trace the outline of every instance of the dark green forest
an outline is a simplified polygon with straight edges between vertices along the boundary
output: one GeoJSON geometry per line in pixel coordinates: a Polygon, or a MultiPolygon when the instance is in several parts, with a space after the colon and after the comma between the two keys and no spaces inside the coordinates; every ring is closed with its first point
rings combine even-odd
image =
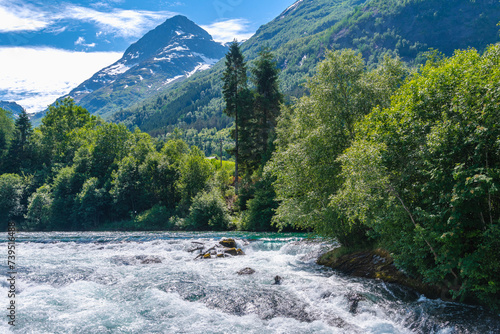
{"type": "Polygon", "coordinates": [[[19,229],[37,231],[102,230],[151,230],[182,229],[191,230],[228,229],[231,224],[228,204],[234,196],[230,190],[233,162],[206,159],[204,154],[195,146],[190,147],[180,139],[174,137],[167,141],[160,141],[138,130],[131,132],[125,126],[106,122],[66,99],[49,109],[40,126],[33,130],[25,113],[14,121],[10,114],[2,109],[2,125],[1,132],[7,143],[2,151],[0,185],[2,214],[0,222],[5,229],[9,220],[17,221],[19,229]],[[199,207],[210,219],[202,221],[194,208],[199,207]]]}

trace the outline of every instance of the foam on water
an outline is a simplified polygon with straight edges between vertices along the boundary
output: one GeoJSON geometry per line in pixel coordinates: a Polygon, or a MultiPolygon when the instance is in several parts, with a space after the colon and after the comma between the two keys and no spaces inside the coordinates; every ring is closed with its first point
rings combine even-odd
{"type": "MultiPolygon", "coordinates": [[[[14,331],[4,321],[0,323],[0,332],[37,333],[263,333],[432,333],[494,333],[500,331],[500,319],[479,308],[427,299],[407,289],[377,281],[347,277],[315,264],[317,256],[331,246],[320,240],[305,240],[303,235],[232,233],[239,247],[245,250],[246,255],[219,259],[195,260],[196,252],[188,252],[199,242],[211,247],[224,235],[220,233],[41,233],[25,234],[19,233],[17,262],[19,274],[17,284],[18,323],[14,331]],[[237,271],[250,266],[256,272],[252,275],[238,275],[237,271]],[[280,285],[273,285],[276,274],[283,278],[280,285]]],[[[0,302],[7,306],[6,292],[1,294],[0,302]]],[[[6,249],[5,240],[1,240],[0,249],[6,249]]],[[[6,291],[7,283],[2,281],[0,287],[6,291]]]]}

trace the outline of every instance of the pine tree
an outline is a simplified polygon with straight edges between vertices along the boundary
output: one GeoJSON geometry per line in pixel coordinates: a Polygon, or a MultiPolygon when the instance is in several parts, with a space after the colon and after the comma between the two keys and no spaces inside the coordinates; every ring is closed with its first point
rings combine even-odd
{"type": "Polygon", "coordinates": [[[9,146],[15,129],[14,124],[13,117],[11,112],[0,108],[0,167],[5,164],[6,160],[4,159],[8,153],[9,146]]]}
{"type": "Polygon", "coordinates": [[[269,139],[273,137],[273,132],[276,125],[276,120],[280,111],[280,105],[283,101],[283,97],[279,90],[278,81],[279,70],[271,52],[269,47],[263,47],[259,53],[259,57],[251,71],[253,76],[252,80],[256,88],[254,105],[255,129],[256,149],[258,153],[256,164],[263,164],[269,159],[272,152],[272,143],[269,139]]]}
{"type": "Polygon", "coordinates": [[[8,159],[8,170],[11,172],[18,173],[22,169],[30,167],[32,158],[31,150],[29,141],[33,131],[30,119],[25,110],[23,110],[16,120],[15,125],[14,137],[9,148],[8,159]]]}
{"type": "MultiPolygon", "coordinates": [[[[235,129],[232,136],[235,141],[234,156],[235,154],[235,191],[238,192],[238,187],[240,151],[240,136],[239,131],[242,126],[244,130],[246,122],[249,119],[248,114],[251,110],[249,101],[250,95],[247,84],[247,70],[245,62],[238,43],[235,39],[230,46],[229,51],[226,55],[226,69],[223,75],[223,96],[226,103],[225,114],[235,117],[235,129]]],[[[245,131],[243,131],[245,140],[248,139],[245,131]]]]}

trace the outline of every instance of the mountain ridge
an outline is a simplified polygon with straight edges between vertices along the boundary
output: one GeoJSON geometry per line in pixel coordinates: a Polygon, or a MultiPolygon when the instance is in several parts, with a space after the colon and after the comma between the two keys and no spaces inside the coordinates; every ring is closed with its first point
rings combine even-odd
{"type": "Polygon", "coordinates": [[[140,39],[128,47],[121,59],[97,72],[90,78],[79,85],[64,97],[72,97],[76,103],[87,109],[92,113],[106,117],[119,109],[124,108],[137,101],[144,99],[163,87],[187,78],[196,72],[208,69],[225,55],[227,48],[213,40],[209,33],[184,16],[178,15],[168,19],[163,23],[147,33],[140,39]],[[128,94],[121,94],[124,90],[128,94]]]}
{"type": "MultiPolygon", "coordinates": [[[[260,47],[267,45],[272,49],[280,69],[280,88],[286,95],[299,97],[306,92],[303,83],[313,74],[316,64],[323,59],[326,49],[352,48],[361,52],[368,65],[372,66],[386,55],[398,56],[410,64],[417,65],[426,61],[425,52],[435,48],[449,56],[457,49],[472,47],[482,50],[489,44],[498,42],[498,28],[496,24],[500,16],[500,6],[498,1],[488,0],[453,0],[352,0],[348,1],[334,0],[299,0],[266,25],[261,26],[251,38],[241,45],[243,53],[250,66],[260,47]],[[462,18],[466,18],[468,22],[462,22],[462,18]]],[[[185,129],[193,128],[199,131],[204,128],[215,127],[219,130],[232,123],[222,112],[224,105],[221,94],[221,77],[224,65],[221,61],[207,72],[200,73],[185,81],[159,91],[157,95],[114,114],[110,120],[124,123],[130,128],[137,126],[154,136],[167,134],[177,127],[185,129]]]]}
{"type": "Polygon", "coordinates": [[[22,106],[15,102],[5,101],[1,100],[3,101],[0,101],[0,108],[12,112],[12,114],[16,115],[21,113],[24,109],[22,106]]]}

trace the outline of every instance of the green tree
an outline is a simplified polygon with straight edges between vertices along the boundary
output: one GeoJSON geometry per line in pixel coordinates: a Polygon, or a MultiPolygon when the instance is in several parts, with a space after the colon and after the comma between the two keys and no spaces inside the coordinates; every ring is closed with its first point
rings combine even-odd
{"type": "Polygon", "coordinates": [[[169,210],[173,210],[180,201],[180,194],[176,186],[180,176],[180,171],[171,158],[164,154],[157,152],[153,152],[148,155],[143,163],[139,167],[139,174],[143,185],[147,191],[150,200],[163,206],[169,210]]]}
{"type": "Polygon", "coordinates": [[[254,184],[254,193],[253,198],[249,199],[247,203],[247,210],[243,216],[243,229],[250,231],[268,231],[276,229],[271,226],[272,219],[279,204],[276,198],[276,194],[273,185],[274,178],[269,174],[267,173],[254,184]]]}
{"type": "Polygon", "coordinates": [[[117,162],[129,154],[135,147],[137,143],[130,132],[123,124],[103,123],[91,129],[86,128],[82,128],[74,132],[75,137],[79,143],[80,148],[76,151],[75,158],[73,159],[76,170],[81,173],[86,173],[86,177],[97,177],[101,185],[111,179],[112,171],[117,169],[117,162]]]}
{"type": "Polygon", "coordinates": [[[97,118],[93,116],[85,109],[79,106],[75,105],[73,100],[68,97],[61,101],[57,101],[55,105],[51,106],[41,121],[40,130],[42,134],[42,148],[44,149],[45,163],[49,165],[53,163],[63,163],[67,164],[71,162],[78,147],[80,142],[75,130],[85,127],[93,127],[97,122],[97,118]]]}
{"type": "Polygon", "coordinates": [[[181,208],[190,208],[193,199],[198,193],[206,188],[209,180],[213,173],[213,168],[210,162],[206,160],[202,152],[195,146],[190,149],[190,153],[186,155],[180,167],[180,177],[178,183],[178,188],[181,194],[181,202],[180,204],[181,208]]]}
{"type": "Polygon", "coordinates": [[[76,204],[76,196],[81,190],[82,186],[85,181],[85,176],[77,172],[74,167],[64,167],[58,171],[51,188],[53,199],[50,212],[50,224],[48,227],[49,230],[58,231],[65,231],[70,230],[80,227],[76,220],[77,215],[76,204]]]}
{"type": "Polygon", "coordinates": [[[8,222],[12,220],[18,220],[23,213],[23,207],[21,203],[24,191],[24,186],[23,179],[19,176],[15,174],[2,174],[0,177],[0,229],[3,231],[7,231],[8,222]]]}
{"type": "Polygon", "coordinates": [[[4,159],[7,154],[13,134],[15,129],[12,114],[11,112],[0,108],[0,171],[6,169],[10,164],[4,159]]]}
{"type": "Polygon", "coordinates": [[[24,223],[24,227],[28,230],[41,231],[49,229],[50,225],[51,214],[51,210],[53,199],[51,191],[50,186],[44,185],[37,189],[29,198],[28,203],[28,207],[26,216],[26,220],[24,223]]]}
{"type": "Polygon", "coordinates": [[[358,224],[352,224],[342,212],[330,204],[330,199],[341,188],[343,181],[340,176],[341,166],[337,159],[350,144],[355,135],[354,124],[377,105],[386,106],[390,104],[389,98],[397,83],[402,82],[402,77],[405,71],[400,61],[388,59],[375,70],[368,72],[360,54],[350,50],[327,52],[326,59],[317,67],[317,74],[306,84],[311,94],[300,99],[280,117],[277,129],[276,151],[271,160],[268,169],[276,177],[275,186],[277,198],[280,203],[273,220],[281,227],[289,225],[309,229],[336,237],[343,245],[348,246],[361,242],[366,228],[358,224]]]}
{"type": "MultiPolygon", "coordinates": [[[[239,132],[241,125],[248,126],[247,121],[251,118],[249,114],[251,111],[251,94],[248,89],[247,82],[247,70],[245,62],[238,43],[236,40],[230,46],[226,58],[226,68],[223,75],[223,96],[226,103],[226,107],[224,111],[226,114],[235,118],[235,128],[232,136],[235,141],[235,147],[234,151],[235,159],[235,187],[237,193],[238,187],[240,153],[240,137],[239,132]]],[[[251,137],[246,135],[244,139],[251,139],[251,137]]]]}
{"type": "Polygon", "coordinates": [[[121,160],[116,171],[113,172],[112,188],[110,192],[114,199],[114,202],[116,206],[115,210],[117,210],[122,217],[127,213],[134,215],[146,209],[148,200],[146,195],[147,194],[141,182],[141,179],[139,173],[139,161],[134,157],[130,155],[121,160]]]}
{"type": "Polygon", "coordinates": [[[30,144],[30,138],[33,132],[31,122],[28,115],[24,109],[19,115],[15,122],[15,129],[9,150],[8,156],[7,158],[9,162],[9,172],[18,173],[22,170],[30,169],[32,164],[33,155],[32,154],[32,148],[30,144]]]}
{"type": "Polygon", "coordinates": [[[273,55],[268,47],[264,47],[260,51],[254,66],[251,71],[252,75],[252,81],[255,87],[255,96],[254,109],[255,127],[256,133],[254,137],[256,143],[259,161],[256,162],[262,165],[269,159],[273,149],[272,144],[272,133],[276,125],[276,120],[279,115],[280,110],[280,106],[283,100],[283,97],[279,90],[278,80],[279,70],[273,55]]]}
{"type": "Polygon", "coordinates": [[[359,124],[356,141],[341,159],[345,181],[342,189],[333,200],[335,205],[340,205],[351,219],[362,222],[379,234],[386,248],[393,252],[399,266],[411,274],[423,277],[428,282],[445,285],[454,297],[463,300],[472,296],[491,306],[500,307],[500,232],[500,176],[499,141],[500,135],[498,106],[500,102],[500,45],[490,47],[482,57],[474,50],[456,52],[453,57],[436,62],[431,61],[401,87],[393,98],[391,108],[377,108],[359,124]]]}
{"type": "Polygon", "coordinates": [[[108,204],[105,198],[107,194],[105,189],[99,187],[99,180],[95,177],[91,177],[85,181],[80,192],[75,196],[75,208],[77,215],[78,225],[87,230],[91,230],[99,226],[104,213],[104,206],[108,204]]]}

